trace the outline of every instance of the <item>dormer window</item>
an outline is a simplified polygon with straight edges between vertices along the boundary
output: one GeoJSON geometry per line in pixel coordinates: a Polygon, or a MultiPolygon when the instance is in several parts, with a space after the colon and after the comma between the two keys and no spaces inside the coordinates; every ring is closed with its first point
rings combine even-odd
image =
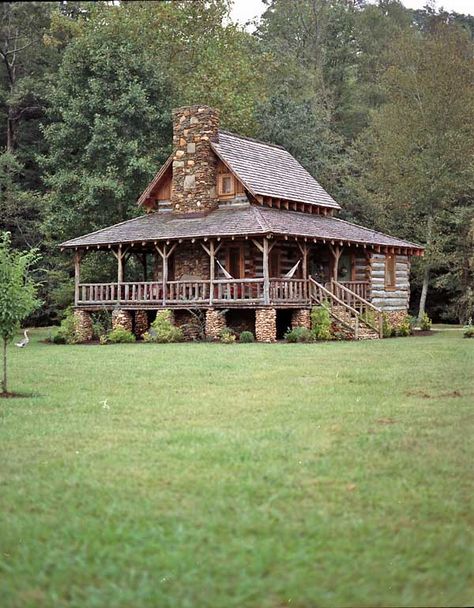
{"type": "Polygon", "coordinates": [[[223,173],[218,175],[218,194],[222,196],[231,196],[235,194],[235,187],[233,175],[230,173],[223,173]]]}

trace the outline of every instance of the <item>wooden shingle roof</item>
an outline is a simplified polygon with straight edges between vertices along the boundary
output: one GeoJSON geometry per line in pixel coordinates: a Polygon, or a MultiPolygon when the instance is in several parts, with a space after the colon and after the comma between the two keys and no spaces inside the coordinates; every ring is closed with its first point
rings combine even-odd
{"type": "Polygon", "coordinates": [[[188,215],[178,215],[172,212],[156,212],[141,216],[65,242],[59,245],[64,248],[78,248],[113,245],[121,243],[143,242],[212,237],[252,236],[267,235],[299,237],[306,237],[310,239],[329,240],[366,245],[376,245],[421,251],[423,248],[416,244],[369,229],[334,217],[317,215],[246,204],[238,207],[222,207],[205,215],[196,216],[188,215]]]}
{"type": "Polygon", "coordinates": [[[211,146],[216,153],[229,167],[251,193],[255,195],[267,196],[337,209],[341,209],[339,205],[306,170],[302,167],[294,157],[282,147],[269,144],[224,131],[219,131],[218,142],[211,142],[211,146]]]}

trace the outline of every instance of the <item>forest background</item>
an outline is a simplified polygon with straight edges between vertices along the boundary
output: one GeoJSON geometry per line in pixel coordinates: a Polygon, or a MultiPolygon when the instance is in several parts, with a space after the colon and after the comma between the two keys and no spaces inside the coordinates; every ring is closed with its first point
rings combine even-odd
{"type": "MultiPolygon", "coordinates": [[[[56,247],[63,240],[139,215],[135,200],[171,150],[171,108],[201,102],[221,109],[221,128],[285,146],[343,207],[341,217],[426,245],[425,258],[413,260],[411,311],[425,305],[433,319],[464,322],[474,314],[474,17],[426,8],[422,10],[406,9],[398,0],[269,0],[257,28],[252,32],[230,20],[231,3],[227,0],[146,2],[4,2],[0,7],[0,231],[9,230],[16,248],[39,247],[44,257],[36,272],[45,304],[29,322],[44,325],[57,321],[74,297],[71,258],[56,247]]],[[[109,280],[115,271],[103,258],[91,256],[84,263],[83,280],[109,280]]]]}

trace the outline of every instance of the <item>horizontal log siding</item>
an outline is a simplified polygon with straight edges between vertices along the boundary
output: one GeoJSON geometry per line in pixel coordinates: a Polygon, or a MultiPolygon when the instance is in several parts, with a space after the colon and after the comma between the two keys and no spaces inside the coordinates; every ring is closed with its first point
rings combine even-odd
{"type": "Polygon", "coordinates": [[[370,262],[370,282],[371,300],[372,304],[384,311],[399,311],[408,309],[410,292],[409,274],[410,272],[410,264],[408,256],[400,255],[396,255],[396,287],[392,290],[385,290],[385,254],[372,254],[370,262]]]}
{"type": "Polygon", "coordinates": [[[354,255],[354,272],[352,280],[357,281],[369,281],[370,267],[369,261],[365,253],[356,252],[354,255]]]}

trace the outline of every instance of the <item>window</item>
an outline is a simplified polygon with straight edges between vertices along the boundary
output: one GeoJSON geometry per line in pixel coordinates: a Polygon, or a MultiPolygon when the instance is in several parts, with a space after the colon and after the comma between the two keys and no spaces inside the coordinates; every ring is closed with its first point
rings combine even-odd
{"type": "Polygon", "coordinates": [[[385,260],[385,289],[390,290],[394,290],[396,287],[396,256],[393,254],[387,254],[385,260]]]}
{"type": "Polygon", "coordinates": [[[223,174],[219,174],[218,179],[218,194],[224,196],[232,196],[235,192],[233,176],[229,173],[225,173],[223,174]]]}

